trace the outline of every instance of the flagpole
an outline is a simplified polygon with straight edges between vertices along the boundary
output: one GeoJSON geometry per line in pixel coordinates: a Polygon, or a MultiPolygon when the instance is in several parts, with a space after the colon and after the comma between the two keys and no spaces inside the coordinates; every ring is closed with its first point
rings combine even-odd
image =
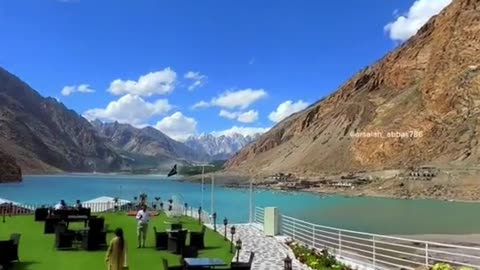
{"type": "Polygon", "coordinates": [[[214,211],[214,173],[212,173],[211,184],[211,209],[210,214],[213,215],[214,211]]]}
{"type": "Polygon", "coordinates": [[[205,165],[202,165],[202,173],[201,190],[201,207],[203,210],[204,204],[204,171],[205,165]]]}
{"type": "Polygon", "coordinates": [[[250,188],[249,205],[249,222],[250,224],[253,223],[253,182],[251,178],[250,180],[250,188]]]}

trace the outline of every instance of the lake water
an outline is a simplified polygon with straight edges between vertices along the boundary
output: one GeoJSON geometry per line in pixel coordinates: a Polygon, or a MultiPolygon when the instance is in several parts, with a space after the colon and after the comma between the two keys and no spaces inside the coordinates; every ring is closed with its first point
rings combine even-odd
{"type": "MultiPolygon", "coordinates": [[[[278,206],[282,213],[319,224],[354,230],[385,234],[461,234],[480,233],[480,203],[464,203],[428,200],[404,200],[364,197],[323,196],[306,193],[286,193],[256,190],[254,200],[256,206],[278,206]]],[[[45,204],[56,203],[61,199],[65,199],[69,203],[73,203],[76,199],[87,200],[102,196],[118,197],[131,201],[142,192],[146,192],[151,200],[158,195],[164,202],[174,196],[181,196],[189,205],[197,207],[201,204],[202,193],[200,184],[180,182],[160,176],[114,176],[92,175],[87,176],[69,175],[61,176],[26,176],[23,183],[4,184],[0,185],[0,198],[23,203],[45,204]]],[[[214,204],[220,221],[225,216],[235,222],[246,222],[248,218],[249,194],[248,190],[232,189],[215,186],[214,204]]],[[[206,184],[204,191],[204,209],[210,212],[210,185],[206,184]]]]}

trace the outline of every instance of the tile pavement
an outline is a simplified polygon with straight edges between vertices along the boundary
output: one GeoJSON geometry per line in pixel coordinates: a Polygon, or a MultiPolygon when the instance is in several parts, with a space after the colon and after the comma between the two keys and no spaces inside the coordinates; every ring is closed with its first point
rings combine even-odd
{"type": "MultiPolygon", "coordinates": [[[[239,260],[242,262],[247,262],[251,251],[255,253],[254,259],[251,270],[284,270],[284,263],[283,261],[288,254],[292,260],[292,265],[294,270],[308,270],[308,268],[295,259],[293,254],[287,245],[285,244],[279,239],[275,237],[268,237],[263,234],[263,232],[253,226],[246,224],[239,225],[235,225],[236,229],[236,233],[234,237],[235,242],[239,237],[242,242],[242,248],[240,252],[239,260]]],[[[220,232],[223,232],[223,226],[219,228],[220,232]]],[[[233,260],[236,261],[236,254],[233,260]]]]}

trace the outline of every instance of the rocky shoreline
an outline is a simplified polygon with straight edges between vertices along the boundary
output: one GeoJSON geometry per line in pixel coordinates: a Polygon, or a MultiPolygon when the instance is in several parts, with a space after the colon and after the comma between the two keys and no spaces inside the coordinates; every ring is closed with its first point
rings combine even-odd
{"type": "MultiPolygon", "coordinates": [[[[249,188],[251,178],[256,189],[273,190],[287,192],[307,192],[316,194],[335,195],[358,197],[364,197],[362,196],[411,200],[416,199],[428,199],[441,200],[453,202],[471,202],[476,203],[480,202],[480,185],[467,183],[464,185],[458,185],[459,179],[452,183],[440,180],[430,181],[408,181],[398,177],[394,177],[386,179],[379,179],[364,184],[348,186],[335,186],[323,184],[319,184],[318,178],[309,177],[288,181],[291,185],[280,184],[282,181],[265,181],[265,177],[251,176],[235,172],[227,172],[223,171],[214,173],[215,184],[230,188],[249,188]]],[[[195,182],[201,182],[201,175],[185,177],[182,181],[195,182]]],[[[205,183],[211,183],[211,174],[205,174],[205,183]]]]}

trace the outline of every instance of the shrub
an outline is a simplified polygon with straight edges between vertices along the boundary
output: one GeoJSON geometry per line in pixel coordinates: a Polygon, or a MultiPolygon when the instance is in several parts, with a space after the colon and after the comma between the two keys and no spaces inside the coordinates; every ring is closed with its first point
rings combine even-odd
{"type": "Polygon", "coordinates": [[[350,268],[340,263],[336,260],[335,256],[329,253],[327,249],[325,249],[320,252],[315,249],[310,249],[307,247],[294,242],[287,243],[293,252],[296,258],[302,263],[308,266],[313,269],[318,270],[329,269],[350,270],[350,268]]]}

